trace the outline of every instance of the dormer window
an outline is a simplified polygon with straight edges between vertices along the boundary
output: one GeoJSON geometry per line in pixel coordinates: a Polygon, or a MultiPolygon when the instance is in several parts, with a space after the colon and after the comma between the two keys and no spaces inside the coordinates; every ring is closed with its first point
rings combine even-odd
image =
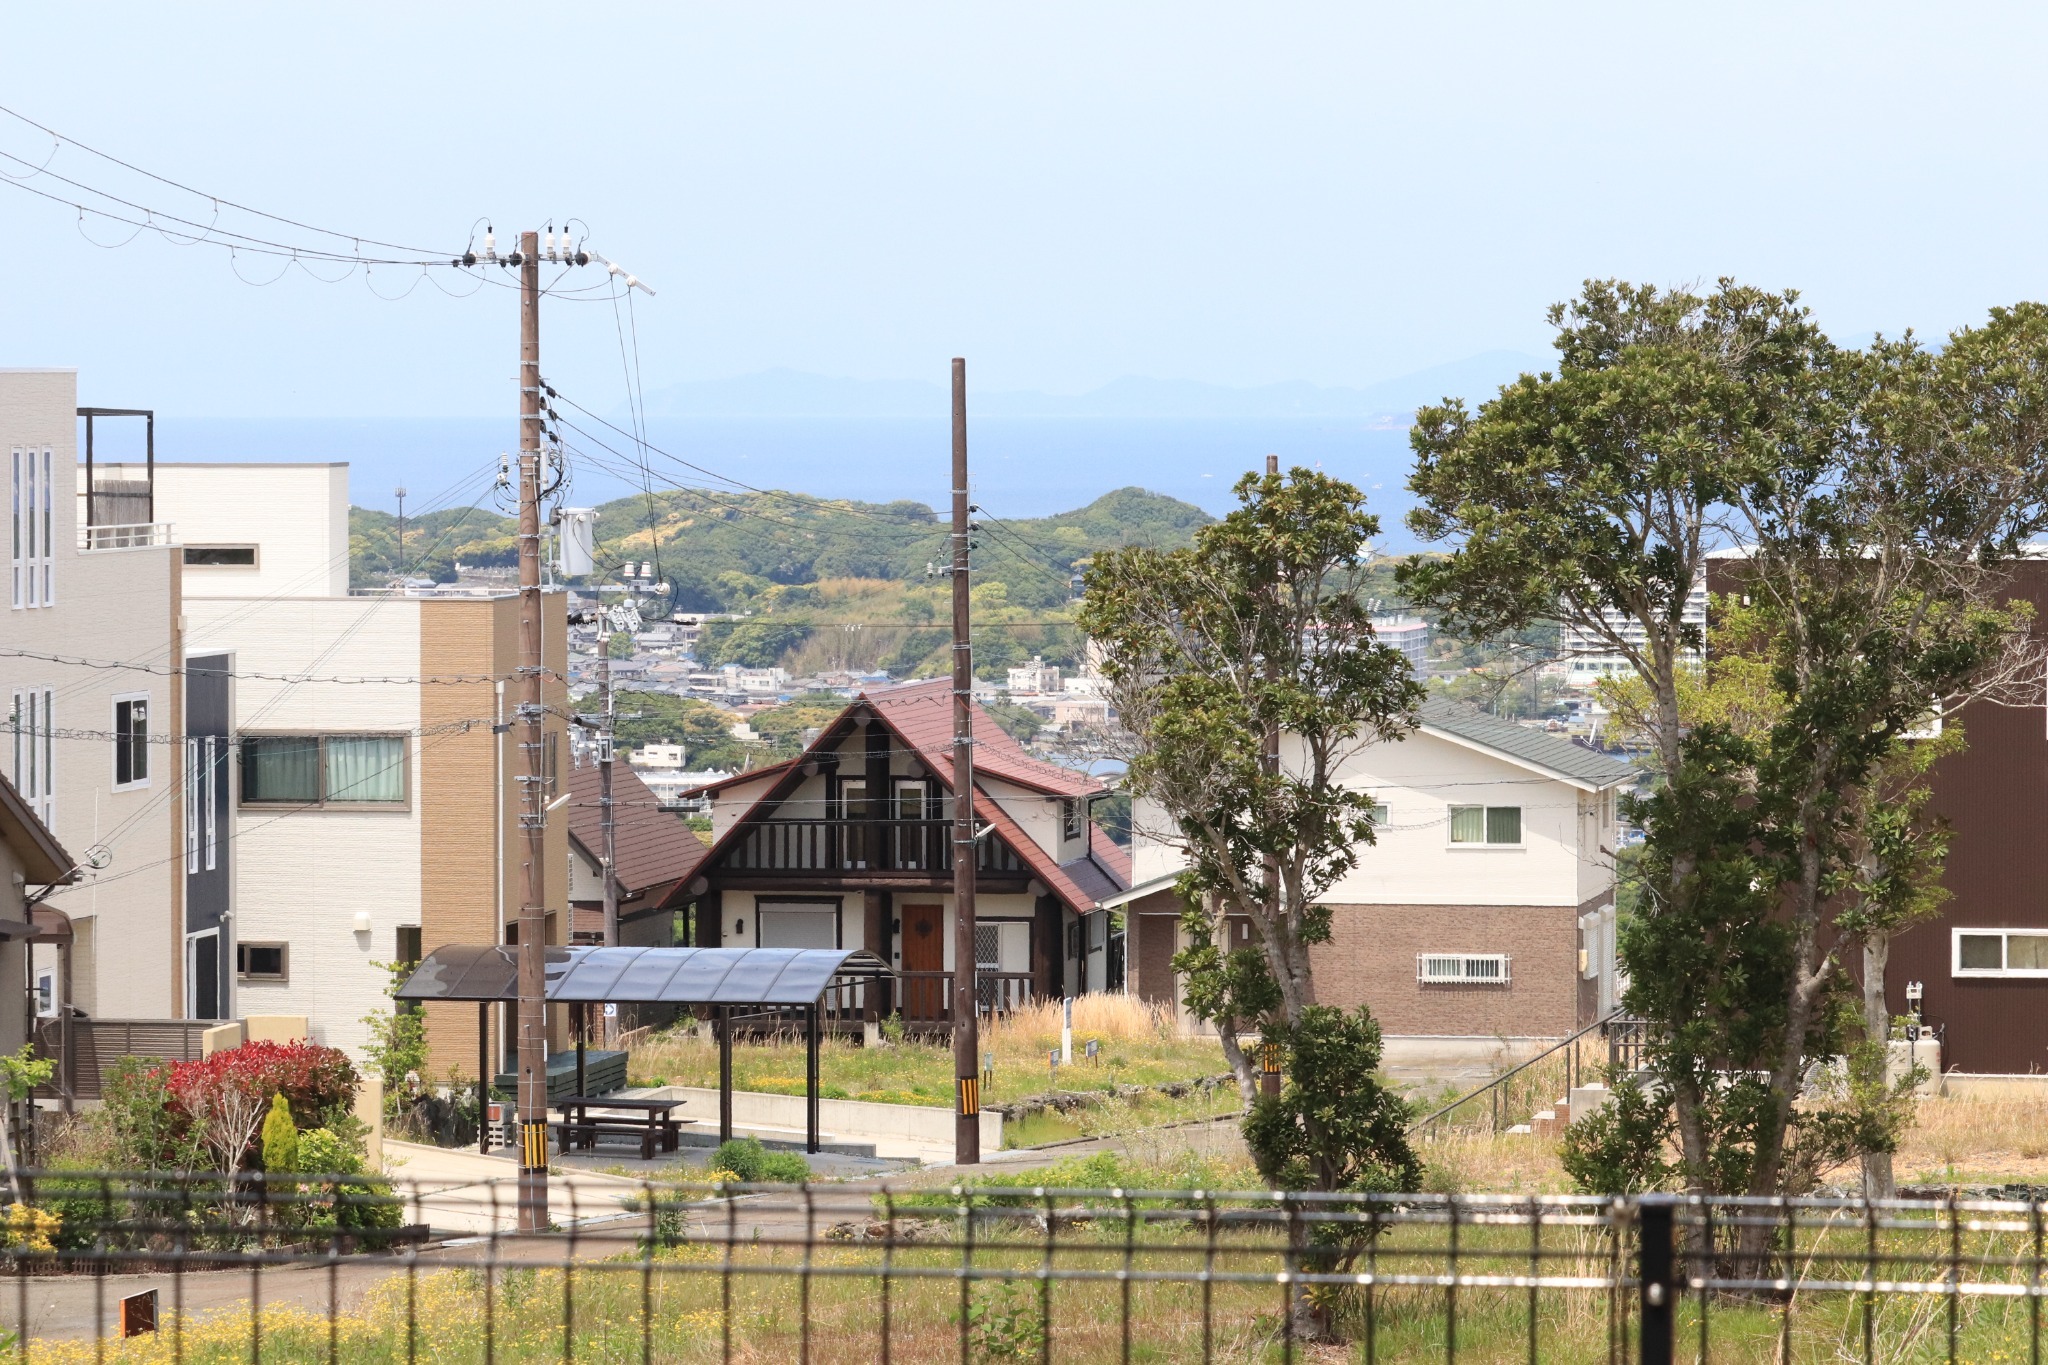
{"type": "Polygon", "coordinates": [[[1083,803],[1077,798],[1063,798],[1061,802],[1062,832],[1063,840],[1074,841],[1083,838],[1083,803]]]}

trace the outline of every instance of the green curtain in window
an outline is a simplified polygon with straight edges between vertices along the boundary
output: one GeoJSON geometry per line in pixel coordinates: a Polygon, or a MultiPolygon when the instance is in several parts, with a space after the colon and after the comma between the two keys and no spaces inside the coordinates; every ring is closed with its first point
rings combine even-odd
{"type": "Polygon", "coordinates": [[[1522,841],[1521,823],[1522,810],[1518,807],[1487,808],[1487,843],[1518,844],[1522,841]]]}
{"type": "Polygon", "coordinates": [[[318,800],[319,749],[317,740],[309,737],[244,737],[242,744],[242,798],[246,801],[290,801],[309,802],[318,800]]]}
{"type": "Polygon", "coordinates": [[[404,800],[404,739],[377,735],[327,738],[327,800],[335,802],[395,802],[404,800]]]}
{"type": "Polygon", "coordinates": [[[1452,843],[1480,843],[1485,841],[1486,835],[1485,808],[1476,806],[1455,806],[1450,808],[1451,836],[1452,843]]]}

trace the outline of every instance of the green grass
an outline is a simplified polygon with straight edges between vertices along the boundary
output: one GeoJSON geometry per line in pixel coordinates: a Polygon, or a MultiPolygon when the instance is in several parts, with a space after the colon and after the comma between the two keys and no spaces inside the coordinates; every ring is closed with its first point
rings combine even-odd
{"type": "MultiPolygon", "coordinates": [[[[560,1269],[422,1272],[410,1310],[417,1359],[471,1363],[490,1357],[507,1362],[586,1361],[639,1360],[644,1332],[657,1360],[692,1362],[730,1359],[780,1361],[866,1362],[879,1358],[885,1312],[892,1360],[917,1363],[961,1360],[961,1250],[940,1246],[831,1244],[808,1251],[742,1242],[730,1248],[698,1244],[576,1268],[567,1284],[560,1269]]],[[[1133,1361],[1222,1361],[1277,1361],[1284,1290],[1271,1284],[1194,1283],[1203,1267],[1270,1275],[1284,1266],[1282,1239],[1251,1229],[1225,1229],[1213,1244],[1184,1224],[1139,1223],[1144,1250],[1125,1253],[1123,1220],[1055,1226],[1061,1270],[1171,1272],[1177,1281],[1035,1281],[1048,1233],[1031,1222],[976,1222],[974,1266],[1020,1274],[1020,1281],[969,1284],[968,1360],[1036,1359],[1043,1344],[1057,1361],[1119,1359],[1128,1329],[1133,1361]]],[[[1297,1361],[1363,1361],[1385,1361],[1440,1360],[1489,1363],[1605,1361],[1611,1333],[1633,1343],[1632,1296],[1593,1289],[1527,1290],[1386,1286],[1346,1291],[1334,1307],[1344,1344],[1296,1351],[1297,1361]]],[[[1863,1299],[1855,1293],[1806,1290],[1784,1304],[1719,1302],[1712,1305],[1707,1359],[1718,1362],[1863,1360],[1863,1299]]],[[[194,1319],[130,1341],[35,1342],[30,1359],[72,1365],[98,1358],[121,1365],[182,1359],[205,1365],[250,1359],[247,1307],[194,1319]]],[[[1949,1359],[1945,1299],[1892,1294],[1872,1304],[1873,1360],[1891,1365],[1949,1359]]],[[[407,1360],[407,1279],[395,1274],[336,1320],[339,1357],[357,1363],[407,1360]]],[[[1972,1297],[1958,1301],[1956,1359],[1976,1363],[2027,1360],[2028,1317],[2025,1303],[1972,1297]]],[[[1446,1269],[1444,1227],[1394,1228],[1356,1269],[1424,1276],[1446,1269]]],[[[329,1324],[319,1312],[284,1304],[264,1310],[264,1359],[325,1359],[329,1324]]],[[[1613,1275],[1613,1244],[1601,1227],[1553,1227],[1544,1234],[1550,1275],[1613,1275]]],[[[1530,1234],[1523,1228],[1467,1226],[1459,1269],[1466,1274],[1512,1274],[1526,1268],[1530,1234]]],[[[1860,1258],[1863,1230],[1851,1225],[1803,1243],[1796,1274],[1815,1280],[1834,1278],[1860,1258]]],[[[1162,1174],[1089,1160],[1037,1174],[1047,1184],[1162,1174]]],[[[921,1209],[898,1202],[899,1227],[923,1219],[928,1233],[958,1234],[940,1199],[921,1209]]],[[[1694,1358],[1699,1306],[1690,1295],[1678,1305],[1680,1359],[1694,1358]]],[[[1968,1234],[1966,1254],[2009,1254],[2022,1249],[2009,1235],[1968,1234]]],[[[1892,1251],[1932,1250],[1945,1239],[1922,1232],[1885,1235],[1892,1251]]],[[[1975,1269],[1972,1278],[2024,1279],[2025,1270],[1975,1269]]],[[[1193,1181],[1230,1171],[1182,1170],[1193,1181]]]]}

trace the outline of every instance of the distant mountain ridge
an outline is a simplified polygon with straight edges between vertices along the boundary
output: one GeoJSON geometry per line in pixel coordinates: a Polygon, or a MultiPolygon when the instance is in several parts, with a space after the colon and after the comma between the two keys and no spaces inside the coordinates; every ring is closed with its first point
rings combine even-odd
{"type": "MultiPolygon", "coordinates": [[[[1358,388],[1329,387],[1298,381],[1248,387],[1126,376],[1081,395],[1060,395],[1031,391],[969,391],[969,415],[991,417],[1181,419],[1367,418],[1403,414],[1452,394],[1476,401],[1523,372],[1542,368],[1543,361],[1520,352],[1496,350],[1358,388]]],[[[811,418],[944,419],[949,399],[942,384],[916,380],[863,380],[776,369],[729,378],[680,382],[649,392],[645,407],[649,417],[711,419],[811,418]]]]}

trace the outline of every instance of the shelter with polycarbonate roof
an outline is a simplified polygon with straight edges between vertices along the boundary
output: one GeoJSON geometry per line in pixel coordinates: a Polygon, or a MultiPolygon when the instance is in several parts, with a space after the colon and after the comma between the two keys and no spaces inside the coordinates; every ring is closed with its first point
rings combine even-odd
{"type": "MultiPolygon", "coordinates": [[[[803,1023],[807,1054],[806,1077],[807,1150],[817,1152],[820,1144],[819,1061],[822,1013],[859,1008],[859,992],[892,974],[874,955],[858,950],[702,947],[548,947],[544,954],[544,1001],[577,1007],[578,1090],[582,1090],[583,1007],[607,1003],[661,1003],[711,1010],[720,1050],[719,1129],[721,1142],[732,1137],[732,1038],[734,1025],[766,1021],[803,1023]]],[[[502,945],[448,945],[432,951],[414,970],[394,997],[405,1002],[474,1001],[483,1017],[491,1005],[518,1001],[518,947],[502,945]]],[[[492,1074],[480,1049],[479,1074],[492,1074]]]]}

